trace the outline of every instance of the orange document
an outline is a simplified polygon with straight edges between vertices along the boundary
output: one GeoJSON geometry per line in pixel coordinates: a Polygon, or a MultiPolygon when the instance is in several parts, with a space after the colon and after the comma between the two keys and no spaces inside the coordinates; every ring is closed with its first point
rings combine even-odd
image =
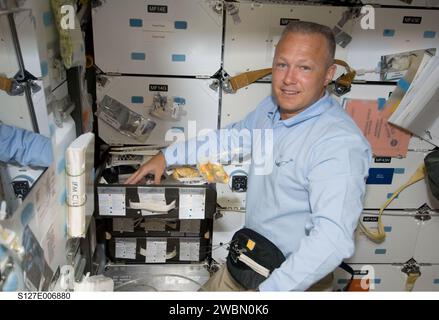
{"type": "Polygon", "coordinates": [[[374,156],[391,157],[406,157],[409,141],[411,137],[410,133],[395,126],[387,122],[387,120],[382,110],[379,110],[378,105],[378,100],[345,99],[345,109],[347,112],[353,119],[361,130],[371,145],[373,154],[374,156]]]}

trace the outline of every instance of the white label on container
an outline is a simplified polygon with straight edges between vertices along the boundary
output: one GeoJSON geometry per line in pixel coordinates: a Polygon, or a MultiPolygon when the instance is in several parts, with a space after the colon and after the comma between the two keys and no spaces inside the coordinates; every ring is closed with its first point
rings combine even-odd
{"type": "Polygon", "coordinates": [[[125,192],[125,188],[98,188],[99,215],[104,216],[126,216],[125,192]]]}
{"type": "Polygon", "coordinates": [[[179,219],[204,219],[205,215],[205,188],[180,188],[179,193],[179,219]]]}
{"type": "Polygon", "coordinates": [[[126,238],[116,238],[115,243],[115,257],[118,258],[130,259],[135,260],[136,256],[136,239],[126,238]]]}
{"type": "Polygon", "coordinates": [[[145,35],[146,37],[149,32],[156,32],[171,33],[175,31],[174,28],[174,23],[170,21],[158,20],[152,21],[154,20],[144,20],[144,25],[143,30],[145,31],[145,35]]]}
{"type": "Polygon", "coordinates": [[[148,239],[146,243],[146,247],[145,262],[150,263],[162,263],[166,262],[166,255],[167,243],[166,239],[158,240],[159,239],[153,240],[148,239]]]}
{"type": "Polygon", "coordinates": [[[198,239],[197,240],[181,239],[180,242],[180,261],[199,261],[200,243],[198,239]]]}

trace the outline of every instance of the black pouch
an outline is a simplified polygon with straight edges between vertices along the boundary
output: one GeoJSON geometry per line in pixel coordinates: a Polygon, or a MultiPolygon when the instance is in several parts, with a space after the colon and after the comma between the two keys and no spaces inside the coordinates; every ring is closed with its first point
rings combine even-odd
{"type": "Polygon", "coordinates": [[[267,278],[251,268],[240,259],[238,255],[243,254],[260,265],[269,270],[270,273],[281,265],[285,260],[283,253],[272,242],[253,230],[247,228],[243,228],[235,233],[232,239],[229,252],[227,259],[227,267],[229,272],[234,279],[236,281],[247,290],[255,289],[267,278]]]}
{"type": "Polygon", "coordinates": [[[436,197],[434,198],[439,199],[439,150],[434,150],[427,155],[424,160],[425,165],[426,169],[426,177],[430,187],[432,194],[436,197]]]}

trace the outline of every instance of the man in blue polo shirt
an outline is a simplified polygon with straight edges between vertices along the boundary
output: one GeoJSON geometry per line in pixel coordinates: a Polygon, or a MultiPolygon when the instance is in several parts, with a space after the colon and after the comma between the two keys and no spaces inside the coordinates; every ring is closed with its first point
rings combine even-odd
{"type": "MultiPolygon", "coordinates": [[[[333,271],[344,259],[354,255],[354,233],[362,208],[362,203],[365,192],[365,183],[371,159],[370,146],[354,122],[327,92],[326,87],[333,77],[336,69],[334,64],[335,42],[332,32],[328,27],[309,22],[297,21],[289,24],[284,31],[275,51],[272,75],[272,95],[263,100],[244,120],[230,126],[229,129],[243,130],[272,129],[272,151],[273,167],[264,174],[258,174],[255,165],[254,148],[250,148],[253,160],[249,172],[245,226],[266,237],[280,249],[287,259],[276,269],[259,286],[259,291],[301,291],[306,290],[333,271]]],[[[175,164],[176,160],[169,147],[164,153],[160,153],[143,166],[128,179],[127,183],[137,183],[146,173],[154,173],[157,184],[166,166],[175,164]]],[[[230,275],[224,265],[201,289],[211,291],[243,290],[241,286],[230,275]]],[[[237,147],[231,143],[229,150],[237,147]]]]}

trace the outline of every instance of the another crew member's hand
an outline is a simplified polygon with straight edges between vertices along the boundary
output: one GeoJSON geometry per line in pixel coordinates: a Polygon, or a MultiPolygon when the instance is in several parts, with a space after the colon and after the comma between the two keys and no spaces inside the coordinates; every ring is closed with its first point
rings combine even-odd
{"type": "Polygon", "coordinates": [[[166,161],[164,155],[160,152],[147,162],[143,164],[143,165],[126,180],[125,184],[135,184],[139,182],[145,176],[150,173],[154,174],[154,184],[160,184],[162,174],[164,173],[166,166],[166,161]]]}

